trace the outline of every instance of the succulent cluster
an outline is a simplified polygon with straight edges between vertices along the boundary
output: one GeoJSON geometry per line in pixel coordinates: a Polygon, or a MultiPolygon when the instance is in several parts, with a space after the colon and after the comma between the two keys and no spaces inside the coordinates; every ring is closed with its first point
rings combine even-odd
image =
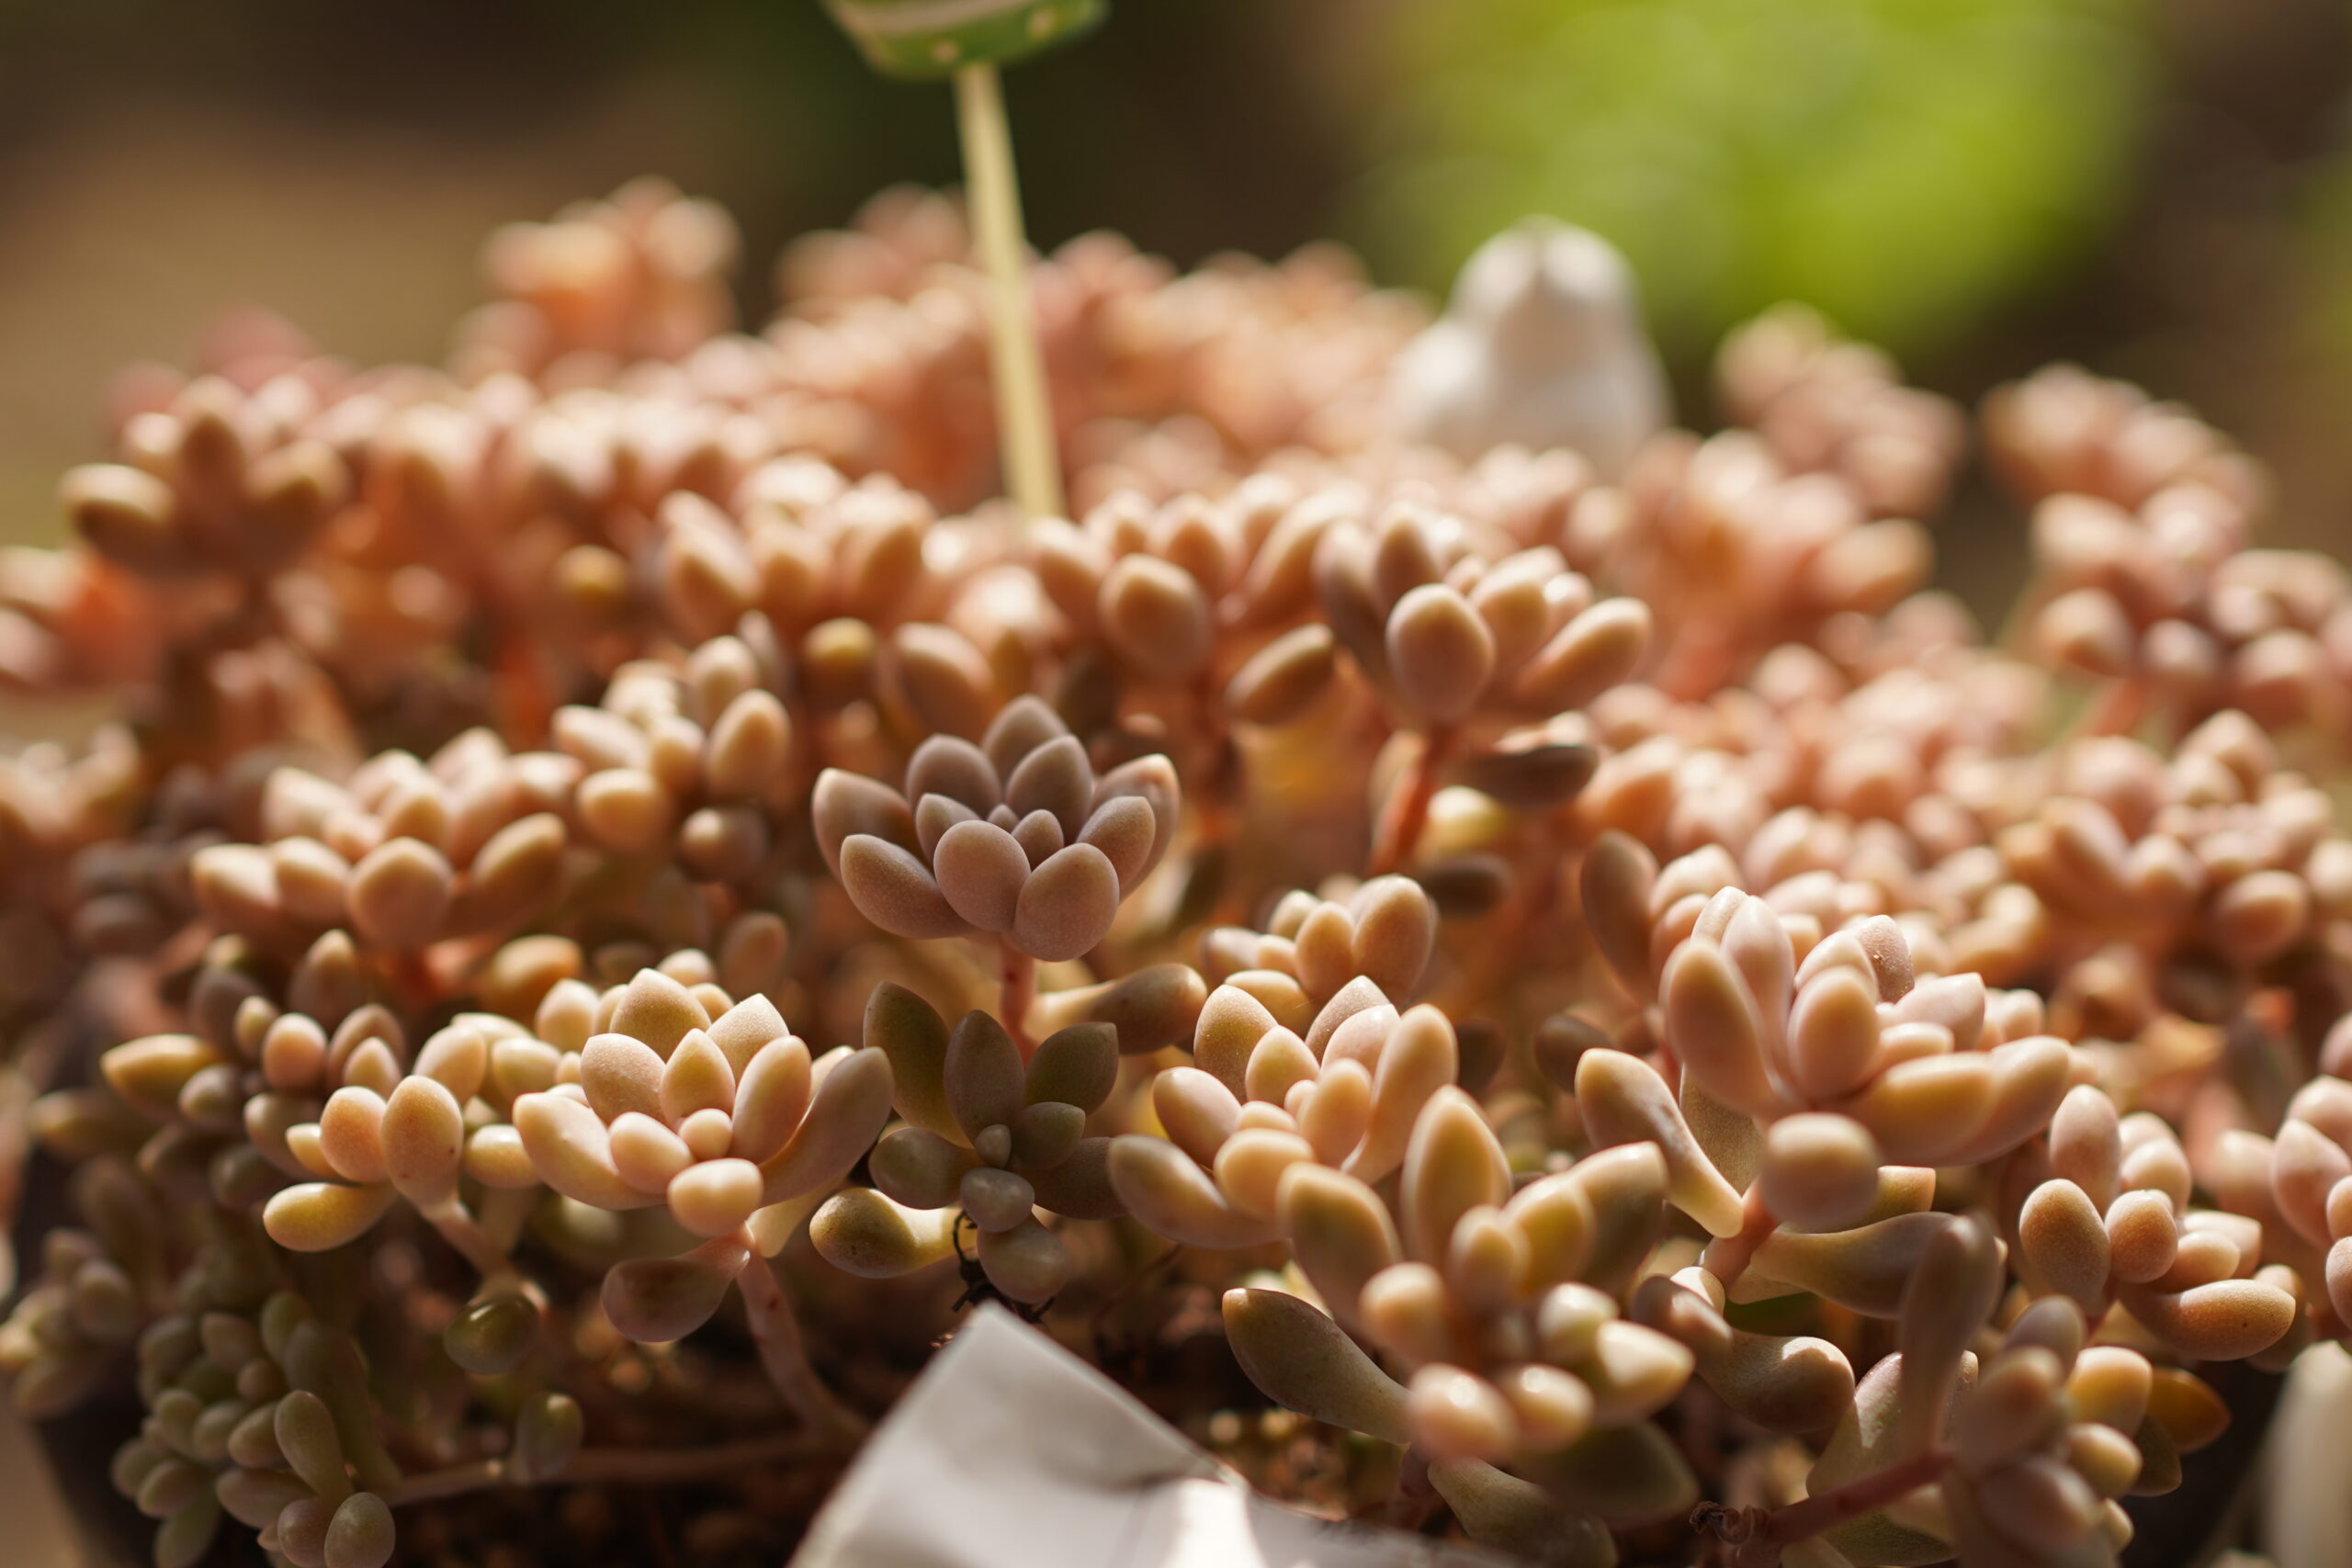
{"type": "Polygon", "coordinates": [[[0,1345],[18,1406],[41,1418],[135,1393],[112,1476],[157,1529],[158,1568],[191,1568],[231,1521],[299,1568],[510,1562],[509,1542],[561,1540],[599,1561],[773,1562],[966,1302],[995,1297],[1121,1376],[1261,1483],[1325,1512],[1467,1536],[1546,1562],[2099,1568],[2230,1418],[2213,1368],[2352,1338],[2352,847],[2336,806],[2352,694],[2352,592],[2333,563],[2251,547],[2266,495],[2256,467],[2192,415],[2069,367],[1997,391],[1977,428],[1992,469],[2033,513],[2034,575],[2011,635],[1994,641],[1932,589],[1928,515],[1956,483],[1968,421],[1810,315],[1777,311],[1724,345],[1721,394],[1740,429],[1655,434],[1625,457],[1419,446],[1397,426],[1386,378],[1426,317],[1328,252],[1182,275],[1102,235],[1041,258],[1032,278],[1077,516],[1025,519],[995,502],[984,282],[950,200],[904,192],[786,255],[783,313],[757,334],[729,330],[732,226],[708,205],[649,184],[492,239],[487,305],[440,367],[355,368],[262,321],[220,334],[200,371],[126,377],[107,458],[66,478],[67,546],[0,555],[0,687],[113,705],[96,734],[0,758],[0,1193],[70,1213],[34,1242],[0,1345]],[[599,1500],[604,1484],[659,1488],[640,1525],[599,1500]]]}

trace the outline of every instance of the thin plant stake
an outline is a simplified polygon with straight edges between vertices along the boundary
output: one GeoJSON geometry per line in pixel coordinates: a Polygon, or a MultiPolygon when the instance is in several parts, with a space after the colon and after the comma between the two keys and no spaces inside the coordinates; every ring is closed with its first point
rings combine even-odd
{"type": "Polygon", "coordinates": [[[1108,0],[964,0],[948,6],[918,0],[827,0],[827,7],[876,70],[886,76],[912,81],[953,77],[971,221],[978,250],[991,284],[991,368],[1004,480],[1008,492],[1024,518],[1062,515],[1065,504],[1044,363],[1027,289],[1027,253],[1011,140],[1003,106],[1000,68],[1076,38],[1102,22],[1108,0]]]}
{"type": "Polygon", "coordinates": [[[1058,454],[1047,394],[1043,355],[1028,295],[1026,249],[1014,163],[998,69],[992,62],[963,66],[954,79],[970,213],[979,254],[991,282],[992,375],[1003,468],[1009,493],[1026,517],[1059,516],[1064,511],[1058,454]]]}

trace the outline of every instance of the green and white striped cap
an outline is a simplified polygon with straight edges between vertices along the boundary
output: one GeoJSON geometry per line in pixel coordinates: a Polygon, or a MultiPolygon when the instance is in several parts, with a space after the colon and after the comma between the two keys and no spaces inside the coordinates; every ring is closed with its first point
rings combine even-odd
{"type": "Polygon", "coordinates": [[[970,63],[1012,63],[1089,30],[1107,14],[1108,0],[824,0],[830,11],[878,72],[900,79],[937,79],[970,63]]]}

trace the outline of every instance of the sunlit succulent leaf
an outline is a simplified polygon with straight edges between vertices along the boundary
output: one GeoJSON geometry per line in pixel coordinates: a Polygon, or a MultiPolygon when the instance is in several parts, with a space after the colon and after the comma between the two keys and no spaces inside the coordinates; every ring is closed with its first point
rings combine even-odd
{"type": "Polygon", "coordinates": [[[953,1234],[957,1218],[952,1210],[909,1208],[873,1189],[851,1187],[831,1197],[810,1220],[809,1233],[820,1255],[835,1267],[862,1278],[888,1279],[950,1258],[955,1255],[953,1234]]]}
{"type": "Polygon", "coordinates": [[[1108,1167],[1111,1185],[1126,1210],[1149,1229],[1171,1241],[1202,1247],[1228,1248],[1258,1245],[1279,1234],[1275,1222],[1238,1212],[1226,1201],[1204,1169],[1176,1147],[1159,1138],[1127,1135],[1111,1140],[1108,1167]]]}

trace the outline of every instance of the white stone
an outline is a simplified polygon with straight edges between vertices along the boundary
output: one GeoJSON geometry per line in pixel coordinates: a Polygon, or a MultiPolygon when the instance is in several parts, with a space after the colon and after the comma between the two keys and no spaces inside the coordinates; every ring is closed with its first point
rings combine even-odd
{"type": "Polygon", "coordinates": [[[1391,412],[1400,433],[1472,460],[1496,446],[1514,445],[1539,451],[1564,446],[1577,450],[1606,478],[1619,474],[1643,442],[1669,423],[1671,412],[1663,369],[1642,322],[1636,283],[1623,256],[1600,236],[1554,219],[1527,220],[1482,244],[1460,273],[1445,314],[1400,353],[1390,379],[1391,412]]]}

